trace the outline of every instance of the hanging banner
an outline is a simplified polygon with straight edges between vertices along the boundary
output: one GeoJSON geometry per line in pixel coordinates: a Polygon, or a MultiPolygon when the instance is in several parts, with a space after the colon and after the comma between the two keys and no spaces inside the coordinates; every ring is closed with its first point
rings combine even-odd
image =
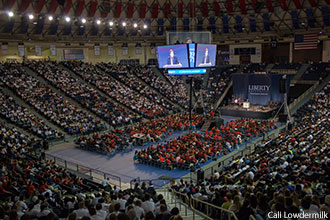
{"type": "Polygon", "coordinates": [[[138,55],[142,54],[142,47],[138,46],[137,48],[136,46],[136,54],[138,55]]]}
{"type": "Polygon", "coordinates": [[[114,50],[113,46],[109,45],[108,48],[108,56],[113,56],[114,54],[114,50]]]}
{"type": "Polygon", "coordinates": [[[2,49],[2,55],[7,55],[8,53],[8,44],[2,44],[1,51],[2,49]]]}
{"type": "Polygon", "coordinates": [[[54,45],[50,45],[50,56],[56,56],[56,46],[54,45]]]}
{"type": "Polygon", "coordinates": [[[38,56],[42,56],[42,51],[40,46],[36,45],[35,46],[35,55],[38,56]]]}
{"type": "Polygon", "coordinates": [[[18,54],[21,58],[22,57],[25,55],[25,50],[24,45],[18,45],[18,54]]]}
{"type": "Polygon", "coordinates": [[[128,55],[128,47],[122,47],[123,56],[124,55],[128,55]]]}
{"type": "Polygon", "coordinates": [[[96,56],[100,56],[100,46],[99,45],[95,45],[94,48],[94,55],[96,56]]]}

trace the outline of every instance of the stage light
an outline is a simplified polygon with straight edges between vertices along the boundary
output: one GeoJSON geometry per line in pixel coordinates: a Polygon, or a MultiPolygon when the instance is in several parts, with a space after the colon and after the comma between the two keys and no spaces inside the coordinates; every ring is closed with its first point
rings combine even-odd
{"type": "Polygon", "coordinates": [[[31,14],[28,16],[30,20],[34,19],[34,15],[32,14],[31,14]]]}
{"type": "Polygon", "coordinates": [[[138,25],[135,23],[133,25],[134,28],[137,28],[138,25]]]}
{"type": "Polygon", "coordinates": [[[10,11],[7,13],[9,17],[13,17],[14,15],[15,14],[11,11],[10,11]]]}
{"type": "Polygon", "coordinates": [[[65,17],[66,22],[70,22],[71,18],[70,20],[70,17],[66,16],[68,17],[65,17]]]}
{"type": "Polygon", "coordinates": [[[48,16],[48,20],[51,21],[53,20],[53,16],[48,16]]]}
{"type": "Polygon", "coordinates": [[[123,26],[125,27],[127,25],[126,22],[123,22],[122,25],[123,26]]]}
{"type": "Polygon", "coordinates": [[[143,26],[144,29],[147,29],[147,25],[145,23],[143,26]]]}
{"type": "Polygon", "coordinates": [[[80,21],[84,24],[86,23],[86,19],[84,18],[80,21]]]}
{"type": "Polygon", "coordinates": [[[110,26],[113,26],[114,23],[111,21],[109,23],[110,26]]]}
{"type": "Polygon", "coordinates": [[[95,22],[99,25],[102,23],[100,22],[102,21],[98,20],[95,22]]]}

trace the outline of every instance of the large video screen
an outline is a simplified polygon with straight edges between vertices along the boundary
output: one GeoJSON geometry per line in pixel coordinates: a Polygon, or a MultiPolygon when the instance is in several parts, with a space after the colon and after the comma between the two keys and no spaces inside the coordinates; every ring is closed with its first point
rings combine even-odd
{"type": "Polygon", "coordinates": [[[83,49],[64,49],[64,59],[67,60],[79,60],[84,59],[84,56],[83,49]]]}
{"type": "Polygon", "coordinates": [[[158,67],[161,68],[189,68],[188,55],[187,50],[187,46],[186,44],[182,44],[180,45],[159,46],[157,48],[158,63],[158,67]]]}
{"type": "Polygon", "coordinates": [[[216,45],[210,44],[197,44],[196,57],[196,63],[195,67],[200,68],[208,67],[212,67],[215,66],[216,60],[216,54],[217,48],[216,50],[216,45]]]}

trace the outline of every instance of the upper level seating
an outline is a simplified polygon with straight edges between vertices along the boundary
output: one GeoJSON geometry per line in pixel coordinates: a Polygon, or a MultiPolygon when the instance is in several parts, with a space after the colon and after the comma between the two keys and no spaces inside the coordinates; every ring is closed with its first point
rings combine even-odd
{"type": "Polygon", "coordinates": [[[0,92],[0,115],[4,118],[18,126],[31,132],[36,135],[40,138],[51,140],[56,139],[61,139],[64,137],[62,133],[50,127],[41,119],[36,116],[26,108],[16,103],[13,97],[5,95],[4,93],[0,92]]]}
{"type": "MultiPolygon", "coordinates": [[[[147,117],[152,117],[164,115],[167,111],[166,109],[154,103],[153,102],[132,89],[116,80],[111,76],[102,72],[95,66],[91,64],[80,62],[70,62],[70,65],[73,70],[86,81],[94,85],[99,89],[104,92],[112,98],[134,111],[143,115],[147,117]]],[[[113,65],[113,71],[122,71],[122,65],[113,65]]],[[[63,63],[66,65],[67,63],[63,63]]]]}
{"type": "MultiPolygon", "coordinates": [[[[183,77],[182,76],[178,76],[168,75],[166,72],[166,70],[160,70],[160,72],[170,83],[175,90],[178,91],[179,94],[187,94],[187,91],[186,87],[185,86],[183,81],[183,77]]],[[[188,95],[187,95],[187,99],[188,99],[188,95]]]]}
{"type": "Polygon", "coordinates": [[[282,69],[298,70],[300,68],[301,64],[297,63],[289,63],[285,64],[275,64],[272,69],[276,70],[275,69],[279,70],[282,69]]]}
{"type": "Polygon", "coordinates": [[[182,106],[184,106],[187,102],[188,98],[187,94],[186,89],[182,89],[182,87],[180,86],[170,86],[160,77],[155,74],[152,70],[153,69],[143,67],[139,66],[141,67],[134,67],[131,71],[144,81],[150,86],[157,90],[164,96],[168,98],[172,101],[182,106]]]}
{"type": "Polygon", "coordinates": [[[170,169],[175,168],[185,169],[192,168],[209,160],[214,157],[229,153],[238,147],[239,145],[253,137],[260,135],[261,133],[270,131],[274,126],[274,122],[268,121],[260,121],[239,119],[241,120],[231,121],[225,126],[220,126],[220,128],[214,128],[210,131],[206,131],[204,134],[196,133],[191,133],[169,141],[164,144],[159,144],[156,146],[151,145],[147,149],[143,149],[140,151],[136,151],[134,159],[142,163],[145,163],[170,169]]]}
{"type": "Polygon", "coordinates": [[[32,106],[38,111],[53,122],[64,129],[67,132],[71,134],[85,134],[101,130],[105,128],[105,125],[93,116],[84,112],[76,106],[73,105],[36,79],[26,73],[20,64],[14,63],[4,63],[0,65],[0,80],[7,86],[20,96],[23,100],[32,106]]]}
{"type": "Polygon", "coordinates": [[[237,72],[238,66],[233,65],[229,65],[227,66],[212,68],[210,71],[208,80],[207,85],[202,91],[204,99],[204,102],[211,104],[214,104],[222,94],[231,78],[231,75],[236,72],[237,72]]]}
{"type": "Polygon", "coordinates": [[[61,90],[68,96],[75,100],[84,107],[93,112],[113,126],[119,125],[128,124],[130,119],[134,119],[134,117],[124,110],[118,103],[114,103],[108,98],[103,96],[96,90],[90,86],[83,82],[71,76],[69,72],[61,69],[56,62],[28,62],[27,66],[46,79],[57,88],[61,90]]]}
{"type": "Polygon", "coordinates": [[[320,78],[324,78],[329,75],[330,71],[330,63],[311,63],[309,67],[304,73],[302,77],[305,80],[319,80],[320,78]]]}
{"type": "Polygon", "coordinates": [[[253,73],[264,72],[265,69],[267,65],[264,63],[249,63],[251,64],[246,65],[243,70],[242,73],[253,73]]]}
{"type": "MultiPolygon", "coordinates": [[[[258,219],[267,219],[267,213],[271,211],[277,212],[300,213],[300,208],[306,213],[313,213],[323,211],[329,213],[330,200],[330,189],[329,185],[330,175],[330,160],[329,156],[330,132],[329,108],[330,100],[330,83],[321,91],[317,94],[296,113],[295,118],[297,125],[290,131],[283,133],[276,138],[257,148],[255,152],[242,157],[235,158],[232,162],[218,170],[215,171],[212,177],[208,178],[203,182],[195,183],[189,183],[182,180],[177,184],[173,185],[174,189],[194,197],[214,204],[233,211],[239,219],[248,219],[249,215],[253,215],[258,219]]],[[[208,211],[213,218],[219,214],[216,210],[212,209],[208,211]]],[[[199,207],[201,211],[206,212],[205,208],[199,207]]]]}
{"type": "Polygon", "coordinates": [[[126,85],[130,88],[138,92],[143,96],[147,98],[150,102],[160,106],[165,109],[170,110],[174,110],[175,112],[175,109],[172,104],[167,101],[162,97],[160,96],[149,87],[143,84],[133,73],[133,72],[137,72],[142,71],[141,66],[135,65],[129,65],[121,66],[121,71],[113,71],[113,68],[114,64],[108,63],[99,63],[98,66],[99,66],[108,74],[110,74],[121,82],[126,85]]]}

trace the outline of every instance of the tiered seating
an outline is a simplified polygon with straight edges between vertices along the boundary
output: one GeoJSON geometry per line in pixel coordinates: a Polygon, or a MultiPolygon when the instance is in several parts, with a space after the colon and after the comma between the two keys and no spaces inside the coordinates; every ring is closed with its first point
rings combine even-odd
{"type": "Polygon", "coordinates": [[[301,66],[301,64],[297,63],[288,63],[286,64],[275,64],[272,69],[277,70],[299,70],[299,69],[301,66]]]}
{"type": "Polygon", "coordinates": [[[330,72],[330,63],[311,63],[309,67],[304,73],[302,77],[305,80],[320,80],[320,78],[324,78],[328,76],[330,72]]]}
{"type": "Polygon", "coordinates": [[[205,87],[202,91],[204,99],[204,103],[205,102],[209,104],[214,104],[222,94],[231,78],[231,75],[236,72],[237,72],[238,67],[234,65],[232,66],[228,66],[213,68],[210,70],[209,77],[206,88],[205,87]]]}
{"type": "Polygon", "coordinates": [[[151,146],[146,149],[136,152],[134,159],[139,162],[169,169],[177,168],[184,169],[192,168],[193,169],[199,165],[204,163],[211,159],[222,155],[227,154],[237,148],[241,144],[256,136],[260,135],[263,132],[267,132],[274,128],[274,122],[268,121],[260,121],[239,119],[235,121],[229,122],[226,126],[222,126],[218,129],[213,128],[211,131],[207,131],[203,134],[197,133],[191,133],[170,141],[164,144],[159,144],[156,146],[151,146]]]}
{"type": "Polygon", "coordinates": [[[187,95],[186,89],[181,89],[186,87],[182,86],[184,87],[176,86],[169,86],[162,78],[158,76],[150,69],[143,67],[139,67],[132,70],[132,73],[136,74],[136,75],[150,86],[157,90],[164,96],[168,98],[172,101],[182,106],[186,104],[189,99],[187,95]]]}
{"type": "MultiPolygon", "coordinates": [[[[330,162],[329,155],[330,126],[329,119],[330,113],[329,109],[330,103],[330,82],[323,90],[315,95],[313,99],[300,109],[295,116],[297,126],[289,132],[283,133],[275,139],[267,142],[262,146],[258,147],[255,152],[244,157],[237,158],[221,169],[214,172],[213,176],[201,183],[190,183],[182,181],[177,185],[173,185],[174,189],[194,197],[232,211],[236,214],[238,219],[249,219],[249,215],[253,215],[258,219],[267,219],[267,214],[271,211],[277,212],[298,213],[302,210],[306,213],[318,213],[322,210],[329,214],[330,196],[329,185],[330,175],[329,166],[330,162]]],[[[210,216],[219,220],[220,213],[214,209],[209,209],[210,216]]],[[[205,206],[199,205],[197,208],[206,213],[205,206]]]]}
{"type": "Polygon", "coordinates": [[[49,140],[60,139],[64,138],[63,134],[56,130],[51,128],[41,119],[36,116],[26,108],[16,103],[13,97],[8,96],[1,92],[0,93],[0,114],[2,118],[6,119],[10,122],[22,128],[31,132],[41,138],[49,140]]]}
{"type": "Polygon", "coordinates": [[[134,120],[134,117],[124,110],[119,104],[111,102],[111,100],[101,95],[98,91],[84,83],[72,77],[69,72],[66,71],[59,68],[57,62],[28,62],[27,66],[46,79],[54,86],[62,91],[68,96],[74,99],[84,107],[93,112],[113,126],[119,125],[128,124],[131,118],[134,120]]]}
{"type": "Polygon", "coordinates": [[[136,65],[132,66],[132,65],[121,66],[121,71],[117,71],[112,68],[114,68],[114,64],[108,63],[99,63],[98,66],[103,69],[106,73],[111,75],[122,83],[124,84],[135,91],[138,92],[149,100],[149,102],[155,105],[161,106],[161,108],[168,110],[176,111],[176,110],[171,103],[167,102],[163,97],[158,96],[153,90],[139,81],[133,73],[133,71],[136,72],[142,71],[140,66],[136,65]]]}
{"type": "Polygon", "coordinates": [[[144,183],[140,186],[138,183],[131,189],[121,190],[111,186],[108,179],[104,179],[101,184],[80,177],[57,165],[52,161],[45,160],[43,153],[39,154],[41,146],[40,141],[32,139],[7,126],[0,122],[0,141],[2,145],[0,157],[0,163],[1,169],[0,174],[0,219],[37,219],[41,220],[56,219],[97,219],[101,220],[110,219],[151,219],[155,218],[160,219],[174,217],[181,220],[178,208],[174,207],[170,210],[161,194],[157,195],[151,181],[148,185],[144,183]]]}
{"type": "MultiPolygon", "coordinates": [[[[135,145],[141,145],[152,142],[159,141],[176,131],[182,130],[186,130],[191,128],[189,121],[189,114],[177,114],[151,120],[146,121],[142,121],[124,129],[116,129],[105,133],[101,135],[94,134],[91,136],[82,136],[75,140],[75,142],[80,148],[97,152],[106,154],[110,154],[130,148],[135,145]]],[[[195,129],[201,127],[204,121],[204,116],[199,116],[192,114],[193,127],[195,129]]]]}
{"type": "Polygon", "coordinates": [[[80,109],[70,103],[47,87],[35,78],[27,74],[22,67],[21,64],[11,63],[0,64],[0,80],[11,89],[26,102],[32,106],[38,111],[54,123],[63,128],[67,132],[71,134],[85,134],[105,129],[105,125],[101,122],[91,115],[85,113],[80,109]]]}
{"type": "MultiPolygon", "coordinates": [[[[113,79],[110,75],[103,73],[97,69],[94,65],[80,62],[73,62],[69,64],[64,62],[65,65],[70,65],[78,75],[79,75],[86,81],[94,85],[99,89],[104,92],[112,98],[124,105],[128,108],[135,112],[143,115],[146,117],[158,117],[167,113],[166,109],[154,103],[150,100],[123,84],[118,81],[113,79]]],[[[114,65],[113,70],[120,72],[122,67],[121,65],[114,65]]]]}

